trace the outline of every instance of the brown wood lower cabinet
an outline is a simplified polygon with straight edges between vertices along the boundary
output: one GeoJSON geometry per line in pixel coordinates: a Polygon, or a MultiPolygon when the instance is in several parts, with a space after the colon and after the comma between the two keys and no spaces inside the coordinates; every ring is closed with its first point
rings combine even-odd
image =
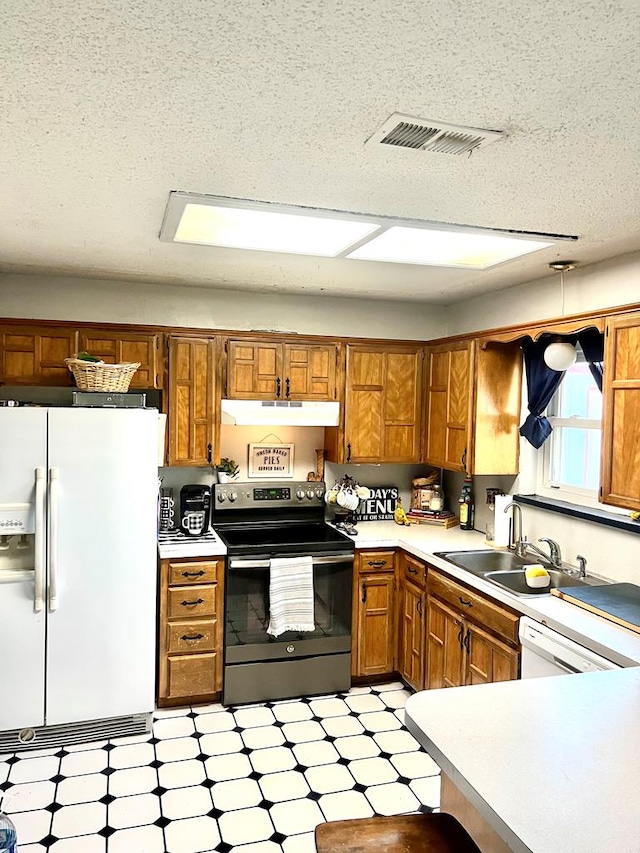
{"type": "Polygon", "coordinates": [[[517,679],[519,670],[518,630],[519,614],[479,593],[466,587],[434,569],[428,569],[427,665],[426,688],[449,687],[517,679]]]}
{"type": "Polygon", "coordinates": [[[397,669],[404,681],[416,690],[423,690],[426,666],[425,644],[426,607],[426,564],[401,550],[398,557],[399,575],[398,613],[398,650],[397,669]]]}
{"type": "Polygon", "coordinates": [[[354,569],[352,630],[352,676],[371,676],[391,674],[395,669],[396,630],[395,623],[395,563],[393,551],[361,551],[356,554],[354,569]]]}
{"type": "Polygon", "coordinates": [[[160,561],[160,598],[158,660],[158,706],[176,704],[181,702],[210,701],[218,696],[222,688],[223,578],[223,560],[164,559],[160,561]]]}

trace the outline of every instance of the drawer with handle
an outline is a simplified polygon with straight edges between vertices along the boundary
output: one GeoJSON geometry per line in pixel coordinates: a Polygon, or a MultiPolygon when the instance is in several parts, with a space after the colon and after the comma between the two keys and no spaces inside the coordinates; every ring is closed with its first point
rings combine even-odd
{"type": "Polygon", "coordinates": [[[422,588],[426,586],[427,570],[426,565],[416,558],[405,553],[402,553],[400,559],[400,570],[404,578],[413,582],[422,588]]]}
{"type": "Polygon", "coordinates": [[[378,571],[383,572],[390,572],[394,570],[394,565],[395,551],[376,551],[372,550],[359,552],[358,557],[359,573],[369,573],[378,571]]]}
{"type": "Polygon", "coordinates": [[[176,562],[171,561],[169,564],[169,577],[168,581],[170,586],[214,582],[218,579],[218,574],[220,565],[220,561],[198,561],[176,562]]]}
{"type": "Polygon", "coordinates": [[[217,654],[201,654],[199,655],[183,655],[167,658],[167,698],[175,698],[212,694],[221,688],[219,659],[217,654]]]}
{"type": "Polygon", "coordinates": [[[428,573],[428,590],[429,594],[437,597],[466,619],[473,622],[514,645],[518,645],[518,631],[519,615],[504,606],[498,604],[481,594],[451,580],[434,569],[430,569],[428,573]]]}
{"type": "Polygon", "coordinates": [[[167,624],[167,650],[169,654],[182,653],[190,653],[206,651],[215,652],[215,647],[217,623],[216,619],[203,620],[175,621],[167,624]]]}
{"type": "Polygon", "coordinates": [[[183,619],[191,617],[216,616],[216,603],[217,585],[193,585],[186,587],[173,587],[168,590],[168,619],[183,619]]]}

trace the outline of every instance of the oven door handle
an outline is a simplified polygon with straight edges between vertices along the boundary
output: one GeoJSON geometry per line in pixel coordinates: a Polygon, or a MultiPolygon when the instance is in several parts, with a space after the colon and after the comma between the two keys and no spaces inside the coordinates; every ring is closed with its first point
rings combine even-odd
{"type": "MultiPolygon", "coordinates": [[[[270,568],[270,559],[235,559],[231,558],[228,563],[228,568],[232,571],[238,569],[257,569],[270,568]]],[[[354,559],[354,555],[350,553],[342,555],[332,555],[313,557],[313,566],[353,563],[354,559]]]]}

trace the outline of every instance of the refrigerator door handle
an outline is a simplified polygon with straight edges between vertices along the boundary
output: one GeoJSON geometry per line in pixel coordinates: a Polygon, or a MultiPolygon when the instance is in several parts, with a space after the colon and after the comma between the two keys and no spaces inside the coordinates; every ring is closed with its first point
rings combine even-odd
{"type": "Polygon", "coordinates": [[[49,611],[54,612],[58,607],[58,549],[57,545],[58,535],[58,504],[59,468],[51,468],[49,472],[49,611]]]}
{"type": "Polygon", "coordinates": [[[35,512],[34,575],[34,611],[37,613],[42,611],[44,607],[44,544],[45,522],[44,514],[46,481],[45,480],[45,468],[39,467],[35,470],[36,481],[35,486],[35,512]]]}

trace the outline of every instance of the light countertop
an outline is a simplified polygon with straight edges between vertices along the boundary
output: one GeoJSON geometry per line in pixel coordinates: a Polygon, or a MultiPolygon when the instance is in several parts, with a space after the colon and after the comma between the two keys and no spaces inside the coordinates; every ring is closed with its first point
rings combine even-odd
{"type": "Polygon", "coordinates": [[[419,692],[408,699],[404,718],[409,729],[449,777],[515,853],[637,853],[640,849],[640,786],[637,781],[640,764],[640,668],[633,668],[567,677],[552,677],[419,692]]]}
{"type": "MultiPolygon", "coordinates": [[[[517,611],[560,632],[582,645],[622,666],[640,665],[640,635],[551,595],[528,598],[519,597],[433,554],[444,551],[486,549],[484,534],[473,531],[463,531],[458,527],[444,529],[427,525],[399,526],[392,521],[360,522],[357,536],[353,537],[356,549],[388,549],[401,548],[517,611]]],[[[163,558],[225,556],[227,547],[213,532],[208,538],[175,536],[160,534],[159,555],[163,558]]]]}
{"type": "Polygon", "coordinates": [[[158,535],[158,552],[161,559],[186,557],[199,558],[214,556],[225,556],[227,548],[219,537],[211,530],[204,535],[191,537],[183,534],[179,531],[161,531],[158,535]]]}
{"type": "Polygon", "coordinates": [[[554,629],[582,645],[622,666],[640,665],[640,634],[632,631],[551,595],[537,596],[533,598],[520,597],[439,557],[435,557],[434,553],[446,551],[486,549],[484,535],[474,531],[463,531],[458,527],[445,529],[423,525],[399,526],[392,521],[364,522],[358,525],[358,534],[354,538],[357,549],[401,548],[498,601],[525,615],[554,629]]]}

